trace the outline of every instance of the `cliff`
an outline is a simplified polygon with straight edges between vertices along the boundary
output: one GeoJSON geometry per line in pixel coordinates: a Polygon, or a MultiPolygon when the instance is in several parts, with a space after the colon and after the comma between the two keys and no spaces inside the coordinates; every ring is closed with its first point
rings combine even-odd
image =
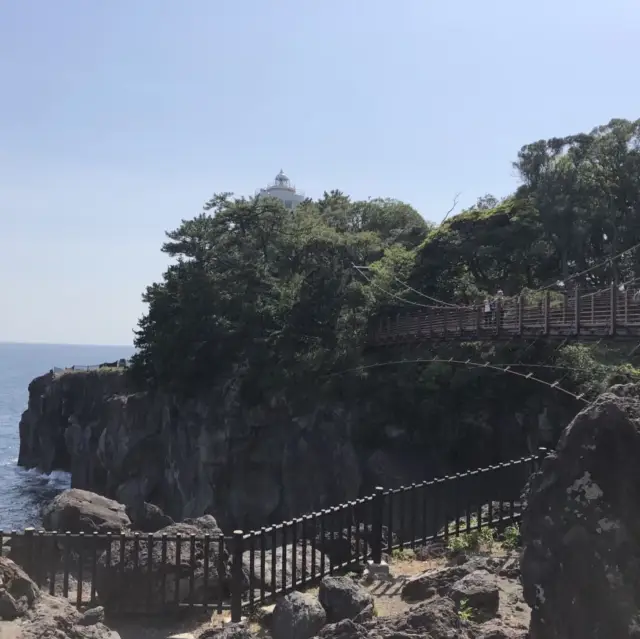
{"type": "Polygon", "coordinates": [[[556,411],[538,406],[515,416],[488,411],[478,417],[477,437],[472,443],[460,438],[452,455],[447,456],[444,442],[433,439],[431,445],[418,444],[399,415],[395,423],[389,423],[376,398],[369,401],[314,397],[312,401],[293,407],[284,397],[273,396],[270,401],[248,409],[230,382],[221,401],[219,393],[202,394],[190,400],[161,391],[133,392],[123,370],[105,369],[92,371],[49,373],[31,381],[28,406],[21,419],[19,465],[49,471],[59,469],[71,472],[73,487],[100,493],[131,506],[144,501],[155,503],[176,520],[212,513],[226,530],[232,527],[253,528],[352,500],[378,486],[397,487],[438,474],[516,457],[526,452],[522,445],[528,436],[530,449],[549,441],[550,421],[563,425],[556,411]],[[482,445],[496,457],[483,456],[482,445]]]}
{"type": "Polygon", "coordinates": [[[269,405],[249,410],[243,409],[230,389],[223,405],[208,398],[181,400],[161,392],[129,393],[126,375],[116,370],[48,374],[37,378],[29,385],[29,404],[20,421],[20,465],[45,470],[61,469],[72,472],[72,487],[91,490],[130,504],[145,500],[155,503],[176,519],[213,513],[226,526],[253,528],[358,497],[364,482],[404,483],[424,476],[426,459],[408,460],[405,455],[398,465],[387,452],[357,450],[351,433],[354,416],[341,406],[323,407],[302,416],[293,414],[286,402],[273,399],[269,405]]]}

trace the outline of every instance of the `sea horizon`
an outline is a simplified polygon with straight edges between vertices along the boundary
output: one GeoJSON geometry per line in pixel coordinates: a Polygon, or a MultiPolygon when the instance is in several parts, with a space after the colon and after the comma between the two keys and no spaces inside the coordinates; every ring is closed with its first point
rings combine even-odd
{"type": "Polygon", "coordinates": [[[37,346],[73,347],[86,347],[109,348],[134,348],[133,343],[129,344],[94,343],[71,343],[59,342],[37,341],[18,341],[4,340],[0,339],[0,345],[14,345],[37,346]]]}

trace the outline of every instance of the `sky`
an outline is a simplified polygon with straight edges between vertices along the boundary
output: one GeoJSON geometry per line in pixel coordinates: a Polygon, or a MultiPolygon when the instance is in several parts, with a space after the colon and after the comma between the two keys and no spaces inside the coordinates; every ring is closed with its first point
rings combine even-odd
{"type": "Polygon", "coordinates": [[[145,0],[0,0],[0,341],[96,344],[131,344],[136,323],[146,310],[140,298],[146,286],[160,279],[168,261],[160,251],[165,231],[198,214],[210,195],[224,190],[247,196],[271,180],[281,168],[307,196],[318,197],[326,190],[339,189],[355,198],[392,197],[411,203],[427,220],[440,221],[460,191],[459,208],[470,206],[485,192],[504,197],[518,184],[512,165],[520,147],[535,140],[587,131],[614,118],[640,118],[640,83],[636,82],[640,45],[640,2],[636,0],[484,0],[145,0]]]}

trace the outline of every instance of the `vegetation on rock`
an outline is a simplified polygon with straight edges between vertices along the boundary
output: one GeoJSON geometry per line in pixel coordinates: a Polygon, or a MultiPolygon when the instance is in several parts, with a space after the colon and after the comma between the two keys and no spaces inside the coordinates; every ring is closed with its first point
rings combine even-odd
{"type": "Polygon", "coordinates": [[[339,402],[362,409],[362,435],[375,442],[388,436],[385,427],[398,426],[407,440],[432,446],[463,464],[470,460],[452,454],[464,450],[500,457],[499,442],[513,435],[514,421],[520,422],[519,434],[537,425],[540,413],[557,412],[560,429],[577,405],[545,388],[511,376],[440,363],[391,364],[367,369],[366,365],[432,356],[481,361],[545,363],[570,368],[564,371],[536,370],[536,376],[563,380],[562,386],[593,392],[616,380],[634,378],[639,374],[630,364],[619,368],[620,354],[611,345],[594,347],[572,344],[559,349],[540,341],[533,344],[447,344],[418,352],[399,349],[371,354],[365,348],[369,319],[401,305],[397,297],[428,305],[415,291],[451,303],[476,303],[501,288],[507,296],[549,285],[590,268],[572,283],[595,288],[626,282],[640,275],[640,252],[632,251],[602,266],[597,266],[640,242],[640,121],[614,120],[588,133],[539,141],[521,148],[514,165],[522,183],[508,198],[481,197],[474,206],[434,227],[409,205],[391,198],[354,201],[339,191],[330,191],[317,201],[306,201],[292,213],[274,199],[233,199],[230,193],[218,194],[205,204],[203,212],[170,232],[162,250],[174,260],[161,281],[148,287],[143,299],[150,305],[137,330],[133,375],[144,385],[188,395],[234,391],[249,405],[269,404],[276,396],[312,409],[314,402],[339,402]],[[353,265],[369,266],[365,279],[353,265]]]}

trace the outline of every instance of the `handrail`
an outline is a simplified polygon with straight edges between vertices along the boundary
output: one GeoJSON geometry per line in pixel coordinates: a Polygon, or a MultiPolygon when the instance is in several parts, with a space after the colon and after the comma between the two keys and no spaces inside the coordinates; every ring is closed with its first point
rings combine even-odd
{"type": "Polygon", "coordinates": [[[397,312],[394,317],[379,317],[378,326],[372,327],[369,342],[378,345],[438,339],[487,340],[535,336],[588,339],[615,338],[640,338],[640,287],[621,290],[613,284],[610,288],[587,295],[577,287],[559,299],[552,298],[550,291],[545,291],[543,295],[523,295],[503,301],[497,301],[491,312],[485,313],[484,306],[469,306],[452,308],[437,306],[411,311],[397,312]]]}

